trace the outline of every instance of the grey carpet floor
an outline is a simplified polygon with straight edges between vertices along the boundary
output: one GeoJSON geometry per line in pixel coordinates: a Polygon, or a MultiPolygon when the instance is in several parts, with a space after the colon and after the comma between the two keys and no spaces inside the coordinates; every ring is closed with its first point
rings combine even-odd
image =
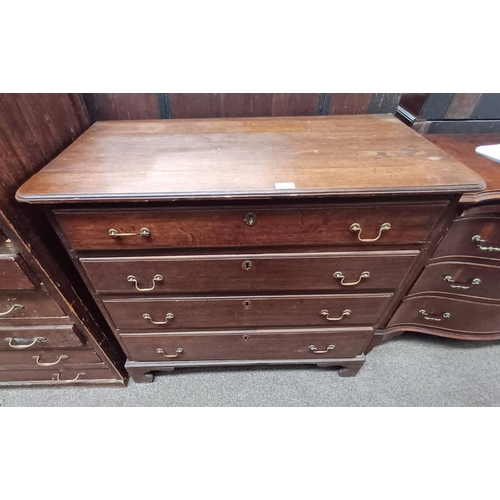
{"type": "Polygon", "coordinates": [[[157,376],[152,384],[135,384],[132,380],[126,388],[0,389],[0,407],[26,406],[33,407],[103,407],[154,406],[165,407],[264,406],[307,407],[362,406],[417,407],[440,406],[500,406],[500,342],[469,342],[412,334],[406,334],[375,348],[367,357],[367,362],[355,378],[340,378],[334,369],[322,369],[315,366],[291,366],[236,368],[185,369],[157,376]]]}

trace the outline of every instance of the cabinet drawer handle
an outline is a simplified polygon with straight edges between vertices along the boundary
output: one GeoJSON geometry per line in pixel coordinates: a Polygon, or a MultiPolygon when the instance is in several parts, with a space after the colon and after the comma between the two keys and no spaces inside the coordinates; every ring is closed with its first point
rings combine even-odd
{"type": "Polygon", "coordinates": [[[183,348],[180,347],[176,349],[176,353],[174,354],[165,354],[163,349],[161,348],[157,348],[156,352],[159,354],[160,354],[167,358],[174,358],[176,357],[183,352],[183,348]]]}
{"type": "Polygon", "coordinates": [[[13,304],[7,311],[0,313],[0,316],[5,316],[12,312],[12,311],[20,309],[24,307],[23,305],[19,304],[13,304]]]}
{"type": "Polygon", "coordinates": [[[420,309],[422,310],[419,310],[419,313],[424,316],[424,319],[434,321],[442,321],[451,317],[451,314],[448,312],[442,313],[442,317],[438,317],[430,315],[424,309],[420,309]]]}
{"type": "Polygon", "coordinates": [[[482,243],[486,243],[486,241],[481,239],[481,235],[476,235],[472,237],[471,241],[478,244],[477,245],[477,246],[480,250],[485,251],[489,251],[500,252],[500,247],[491,247],[483,246],[482,243]]]}
{"type": "Polygon", "coordinates": [[[66,359],[70,359],[68,355],[60,355],[57,361],[48,363],[42,362],[39,361],[41,356],[33,356],[33,359],[35,359],[37,365],[40,366],[52,366],[56,365],[61,361],[66,359]]]}
{"type": "Polygon", "coordinates": [[[109,229],[108,231],[108,235],[113,238],[123,237],[128,236],[136,236],[149,237],[151,233],[149,229],[145,227],[144,227],[140,229],[139,233],[120,233],[115,229],[109,229]]]}
{"type": "Polygon", "coordinates": [[[139,288],[138,285],[138,281],[136,277],[132,275],[127,276],[127,281],[135,284],[135,286],[138,291],[145,292],[154,290],[157,282],[162,282],[163,280],[163,276],[159,274],[156,274],[153,278],[153,286],[149,288],[139,288]]]}
{"type": "Polygon", "coordinates": [[[344,316],[348,316],[351,314],[351,310],[347,309],[345,309],[342,313],[340,317],[336,318],[331,318],[330,319],[328,310],[324,310],[326,309],[322,310],[321,309],[320,314],[326,317],[324,318],[329,321],[338,321],[342,320],[344,316]]]}
{"type": "Polygon", "coordinates": [[[246,214],[243,220],[248,226],[252,226],[256,224],[256,221],[257,217],[255,213],[252,213],[250,212],[246,214]]]}
{"type": "Polygon", "coordinates": [[[481,279],[477,278],[475,278],[471,279],[469,284],[464,284],[456,283],[451,276],[445,276],[442,280],[450,284],[451,289],[452,288],[465,289],[470,289],[472,285],[478,285],[481,283],[481,279]]]}
{"type": "Polygon", "coordinates": [[[55,381],[65,383],[70,383],[79,380],[80,376],[85,376],[86,374],[86,372],[81,372],[77,374],[77,375],[74,379],[66,380],[61,380],[60,378],[60,374],[58,373],[53,374],[52,376],[52,380],[55,381]]]}
{"type": "Polygon", "coordinates": [[[366,271],[363,271],[360,276],[358,280],[354,282],[350,282],[348,283],[344,282],[345,278],[342,272],[338,271],[333,274],[333,278],[340,279],[340,284],[344,286],[354,286],[360,283],[362,279],[365,279],[370,277],[370,272],[366,271]]]}
{"type": "Polygon", "coordinates": [[[156,325],[163,325],[168,323],[168,321],[174,318],[174,314],[172,313],[167,313],[165,317],[165,321],[156,321],[152,320],[151,316],[149,313],[145,313],[142,315],[144,319],[148,320],[152,323],[156,325]]]}
{"type": "Polygon", "coordinates": [[[29,344],[15,344],[17,345],[12,344],[14,338],[5,338],[4,340],[8,341],[8,345],[13,349],[26,349],[33,346],[36,342],[41,341],[39,342],[44,342],[47,340],[43,337],[35,337],[31,343],[29,344]]]}
{"type": "Polygon", "coordinates": [[[375,238],[369,239],[365,239],[361,238],[362,230],[361,226],[357,223],[353,223],[350,227],[350,231],[353,232],[357,232],[358,234],[357,236],[359,241],[364,242],[373,242],[378,241],[382,234],[382,232],[387,231],[391,229],[391,224],[387,222],[381,225],[379,231],[378,236],[375,238]]]}
{"type": "Polygon", "coordinates": [[[328,345],[326,350],[320,351],[319,351],[315,345],[311,345],[308,347],[313,353],[318,354],[323,354],[328,352],[329,351],[334,349],[335,347],[335,345],[328,345]]]}

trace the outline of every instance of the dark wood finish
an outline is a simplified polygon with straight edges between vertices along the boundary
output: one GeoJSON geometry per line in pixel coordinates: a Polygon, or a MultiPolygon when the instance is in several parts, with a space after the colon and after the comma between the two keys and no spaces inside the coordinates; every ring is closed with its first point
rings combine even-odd
{"type": "Polygon", "coordinates": [[[35,292],[10,291],[0,293],[0,314],[6,315],[0,316],[0,326],[3,324],[15,325],[24,318],[58,318],[67,316],[55,300],[49,295],[42,292],[35,292]],[[15,305],[24,306],[20,308],[14,308],[10,313],[4,314],[15,305]]]}
{"type": "Polygon", "coordinates": [[[404,325],[407,330],[413,330],[418,327],[441,330],[449,336],[453,333],[461,335],[471,334],[474,339],[476,335],[488,335],[488,339],[500,339],[500,324],[498,320],[500,316],[500,304],[496,304],[445,297],[433,295],[409,297],[405,299],[389,323],[388,327],[404,325]],[[424,309],[430,317],[440,319],[440,321],[426,320],[423,314],[418,313],[424,309]],[[443,313],[450,313],[450,318],[443,318],[443,313]]]}
{"type": "Polygon", "coordinates": [[[60,367],[71,365],[102,364],[103,363],[96,352],[91,349],[42,349],[38,348],[33,350],[9,351],[0,351],[0,370],[5,368],[12,369],[13,367],[24,368],[28,366],[38,369],[49,370],[53,370],[55,366],[60,367]],[[53,366],[49,366],[37,365],[37,357],[39,363],[57,363],[53,366]]]}
{"type": "Polygon", "coordinates": [[[167,361],[166,355],[177,355],[177,360],[231,360],[246,359],[250,360],[261,359],[313,359],[319,361],[325,358],[353,357],[360,353],[372,334],[372,329],[358,330],[354,329],[350,330],[343,329],[325,333],[301,331],[296,333],[289,333],[285,332],[276,334],[262,333],[248,333],[242,332],[229,334],[211,333],[200,335],[189,334],[179,335],[154,335],[145,336],[133,335],[121,336],[126,346],[131,361],[167,361]],[[311,350],[309,346],[317,348],[318,354],[311,350]],[[180,353],[175,351],[180,348],[184,349],[180,353]],[[157,349],[161,349],[163,353],[158,353],[157,349]],[[326,349],[333,344],[333,349],[326,349]],[[328,351],[323,353],[318,351],[328,351]]]}
{"type": "Polygon", "coordinates": [[[92,121],[109,120],[130,120],[153,119],[160,118],[160,111],[158,95],[151,93],[95,93],[93,94],[82,94],[83,98],[92,121]]]}
{"type": "Polygon", "coordinates": [[[470,118],[474,110],[484,94],[464,93],[456,93],[453,97],[447,110],[444,116],[445,119],[465,119],[470,118]]]}
{"type": "Polygon", "coordinates": [[[365,361],[365,356],[359,355],[354,358],[338,358],[321,361],[313,359],[301,359],[257,360],[221,360],[199,361],[153,362],[141,362],[127,361],[126,367],[135,383],[151,383],[154,379],[154,372],[171,372],[178,368],[215,367],[268,365],[311,364],[315,364],[320,368],[340,367],[339,376],[344,377],[353,377],[359,372],[365,361]]]}
{"type": "Polygon", "coordinates": [[[397,203],[378,204],[376,208],[368,203],[330,205],[274,208],[263,208],[258,205],[237,207],[171,210],[144,210],[56,211],[57,220],[71,247],[77,250],[106,250],[175,248],[287,246],[302,245],[307,241],[308,245],[339,245],[368,244],[358,241],[359,233],[350,230],[351,224],[358,223],[362,229],[361,239],[376,239],[383,224],[390,223],[391,229],[383,232],[378,240],[371,243],[376,245],[399,244],[419,244],[424,242],[446,207],[446,203],[428,202],[419,204],[397,203]],[[135,233],[137,236],[110,237],[109,229],[114,229],[120,233],[135,233]],[[144,237],[138,235],[142,227],[150,230],[150,236],[144,237]],[[254,220],[251,225],[245,222],[248,213],[254,220]]]}
{"type": "Polygon", "coordinates": [[[427,139],[450,154],[458,160],[462,162],[479,174],[486,182],[486,187],[484,191],[473,193],[465,193],[461,199],[461,203],[476,203],[482,201],[487,201],[500,200],[500,163],[491,160],[475,152],[475,148],[482,145],[495,144],[500,144],[500,133],[494,134],[454,134],[448,135],[444,134],[433,134],[426,136],[427,139]]]}
{"type": "Polygon", "coordinates": [[[14,255],[4,254],[0,254],[0,290],[33,289],[35,284],[28,278],[24,269],[25,267],[21,257],[15,254],[14,255]]]}
{"type": "Polygon", "coordinates": [[[399,286],[410,269],[419,252],[410,250],[395,252],[342,252],[255,254],[203,255],[108,258],[80,258],[81,262],[97,293],[117,293],[145,295],[166,294],[190,294],[232,292],[279,291],[322,291],[353,292],[359,290],[394,290],[399,286]],[[163,281],[153,281],[154,275],[162,275],[163,281]],[[334,272],[342,272],[344,279],[334,277],[334,272]],[[359,278],[366,271],[370,273],[368,278],[359,278]],[[138,282],[132,282],[127,279],[131,274],[138,282]],[[155,287],[148,291],[140,291],[136,288],[146,289],[155,287]]]}
{"type": "Polygon", "coordinates": [[[80,347],[87,341],[79,336],[82,334],[76,333],[74,325],[54,325],[49,327],[43,326],[22,328],[4,327],[0,327],[0,350],[12,351],[21,348],[27,351],[35,350],[40,347],[53,348],[63,348],[80,347]],[[13,347],[9,346],[9,342],[13,347]]]}
{"type": "Polygon", "coordinates": [[[367,112],[372,94],[368,93],[336,93],[331,96],[329,112],[328,114],[334,115],[341,114],[350,114],[354,115],[359,114],[363,114],[367,112]]]}
{"type": "Polygon", "coordinates": [[[60,368],[55,366],[50,370],[30,369],[14,370],[10,369],[4,370],[0,370],[0,379],[1,387],[7,388],[12,387],[30,387],[34,386],[41,387],[63,387],[111,385],[119,386],[123,386],[123,382],[116,378],[116,374],[113,370],[104,367],[94,368],[87,366],[73,368],[73,367],[60,368]]]}
{"type": "Polygon", "coordinates": [[[261,296],[247,296],[220,298],[213,297],[144,299],[104,299],[103,302],[117,328],[121,330],[138,331],[175,331],[199,328],[235,328],[289,326],[321,326],[328,327],[347,324],[364,325],[374,324],[391,298],[391,294],[353,295],[261,296]],[[167,313],[174,313],[174,318],[162,325],[155,325],[148,319],[143,318],[143,313],[148,313],[153,321],[165,321],[167,313]],[[330,321],[320,312],[327,309],[330,318],[343,318],[338,321],[330,321]],[[350,315],[341,316],[344,310],[351,310],[350,315]]]}
{"type": "Polygon", "coordinates": [[[445,293],[463,297],[482,298],[496,300],[500,300],[500,267],[484,264],[465,262],[438,262],[428,264],[423,272],[409,293],[409,295],[424,293],[445,293]],[[450,276],[452,281],[445,279],[450,276]]]}
{"type": "Polygon", "coordinates": [[[243,198],[336,195],[340,196],[393,194],[456,193],[479,190],[484,187],[484,180],[390,115],[351,116],[205,120],[121,121],[96,123],[60,155],[24,184],[17,192],[17,200],[32,203],[63,203],[117,201],[140,201],[186,199],[243,198]],[[294,189],[276,189],[276,183],[294,183],[294,189]]]}

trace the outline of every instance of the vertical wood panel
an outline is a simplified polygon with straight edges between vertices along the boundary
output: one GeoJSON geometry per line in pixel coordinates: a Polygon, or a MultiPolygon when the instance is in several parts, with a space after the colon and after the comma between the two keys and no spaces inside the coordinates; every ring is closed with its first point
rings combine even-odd
{"type": "Polygon", "coordinates": [[[444,117],[446,119],[469,119],[473,112],[481,98],[482,94],[476,93],[456,93],[453,97],[444,117]]]}
{"type": "Polygon", "coordinates": [[[354,114],[362,114],[366,113],[370,102],[371,94],[369,93],[336,93],[331,95],[329,114],[333,115],[354,114]]]}
{"type": "Polygon", "coordinates": [[[273,116],[311,116],[316,115],[317,112],[319,95],[318,93],[277,93],[273,94],[271,114],[273,116]]]}
{"type": "Polygon", "coordinates": [[[384,114],[393,114],[395,113],[400,99],[402,94],[394,93],[373,93],[370,102],[368,106],[367,113],[371,114],[375,114],[379,113],[384,114]]]}
{"type": "Polygon", "coordinates": [[[422,108],[420,118],[427,120],[438,120],[443,119],[449,107],[454,96],[454,93],[431,93],[426,100],[422,108]]]}
{"type": "Polygon", "coordinates": [[[496,93],[484,93],[479,101],[470,118],[473,119],[481,119],[485,120],[490,119],[500,119],[500,94],[496,93]]]}
{"type": "Polygon", "coordinates": [[[83,98],[87,107],[89,115],[92,121],[106,120],[149,119],[156,119],[160,118],[160,106],[158,98],[158,94],[148,93],[98,93],[94,94],[83,94],[83,98]]]}

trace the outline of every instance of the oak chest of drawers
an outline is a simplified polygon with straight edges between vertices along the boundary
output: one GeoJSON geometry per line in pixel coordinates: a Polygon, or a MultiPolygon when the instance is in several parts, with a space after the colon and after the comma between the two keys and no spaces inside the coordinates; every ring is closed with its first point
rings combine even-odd
{"type": "Polygon", "coordinates": [[[96,123],[70,147],[21,187],[17,195],[19,201],[46,205],[49,217],[129,359],[126,366],[134,381],[153,380],[152,373],[181,367],[294,363],[341,367],[340,375],[356,375],[376,332],[383,330],[420,273],[429,255],[456,215],[458,199],[463,192],[482,189],[483,179],[389,115],[380,116],[108,122],[96,123]]]}

